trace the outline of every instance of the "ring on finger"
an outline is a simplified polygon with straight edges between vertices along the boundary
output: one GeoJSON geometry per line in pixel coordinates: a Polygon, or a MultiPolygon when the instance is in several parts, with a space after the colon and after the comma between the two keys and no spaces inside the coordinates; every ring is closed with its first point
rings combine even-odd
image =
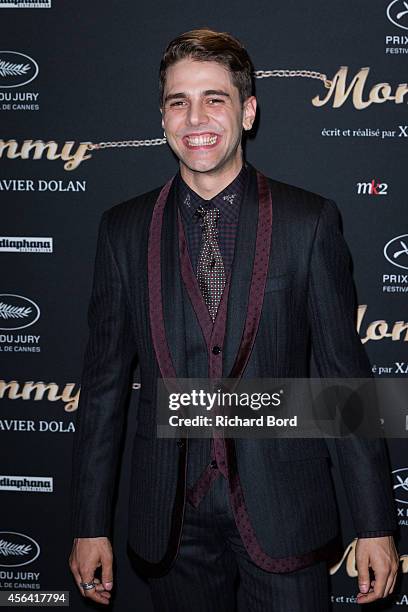
{"type": "Polygon", "coordinates": [[[80,582],[80,586],[85,590],[90,590],[95,588],[95,582],[91,581],[93,582],[80,582]]]}

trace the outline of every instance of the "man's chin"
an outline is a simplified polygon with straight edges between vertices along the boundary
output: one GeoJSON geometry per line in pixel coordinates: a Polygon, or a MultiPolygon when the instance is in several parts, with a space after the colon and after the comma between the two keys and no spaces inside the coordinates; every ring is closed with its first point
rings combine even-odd
{"type": "Polygon", "coordinates": [[[190,160],[186,160],[180,159],[181,164],[185,166],[187,170],[191,172],[204,173],[210,173],[218,170],[222,167],[222,163],[218,162],[212,162],[204,160],[198,160],[193,162],[190,160]]]}

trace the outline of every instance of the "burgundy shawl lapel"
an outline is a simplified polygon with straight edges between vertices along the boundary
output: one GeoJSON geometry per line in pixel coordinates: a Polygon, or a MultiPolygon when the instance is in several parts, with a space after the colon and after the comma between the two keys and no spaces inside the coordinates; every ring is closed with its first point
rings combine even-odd
{"type": "Polygon", "coordinates": [[[154,207],[149,231],[148,248],[148,276],[149,310],[150,325],[153,345],[161,374],[163,378],[186,378],[186,334],[184,317],[182,283],[179,259],[177,213],[177,205],[174,195],[174,187],[173,176],[161,190],[154,207]]]}
{"type": "Polygon", "coordinates": [[[248,179],[246,192],[241,207],[236,239],[234,260],[231,273],[231,283],[228,304],[227,324],[224,345],[224,356],[223,373],[224,377],[239,379],[242,375],[250,357],[258,329],[262,308],[269,262],[272,230],[272,198],[267,178],[248,163],[248,179]]]}

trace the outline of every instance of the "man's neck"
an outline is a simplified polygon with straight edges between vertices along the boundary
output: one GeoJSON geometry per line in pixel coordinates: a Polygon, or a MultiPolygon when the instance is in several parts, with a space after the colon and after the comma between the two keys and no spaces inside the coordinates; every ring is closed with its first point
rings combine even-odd
{"type": "Polygon", "coordinates": [[[202,198],[206,200],[211,199],[219,193],[232,182],[237,177],[243,166],[243,158],[237,160],[237,163],[227,169],[221,169],[213,174],[208,172],[196,172],[192,171],[183,164],[180,164],[180,172],[182,177],[186,184],[202,198]]]}

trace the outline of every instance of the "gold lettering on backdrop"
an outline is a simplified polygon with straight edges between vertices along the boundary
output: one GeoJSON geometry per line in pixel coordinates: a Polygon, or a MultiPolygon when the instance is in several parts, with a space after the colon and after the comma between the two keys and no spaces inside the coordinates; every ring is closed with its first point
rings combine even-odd
{"type": "Polygon", "coordinates": [[[64,411],[69,412],[77,411],[79,399],[80,391],[79,389],[73,396],[72,393],[75,387],[75,383],[67,383],[63,389],[61,394],[59,394],[59,386],[55,383],[48,383],[29,381],[22,384],[15,380],[8,382],[0,379],[0,399],[8,398],[9,399],[18,399],[38,401],[45,400],[54,402],[60,400],[64,402],[64,411]]]}
{"type": "MultiPolygon", "coordinates": [[[[389,332],[388,322],[384,320],[377,320],[370,323],[367,327],[365,336],[361,340],[363,344],[371,340],[376,341],[381,340],[388,337],[392,339],[392,341],[400,341],[398,340],[408,341],[408,322],[402,321],[396,321],[389,332]],[[401,333],[405,330],[405,334],[401,333]]],[[[367,309],[367,305],[361,305],[358,307],[357,318],[357,332],[360,333],[362,323],[367,309]]]]}
{"type": "Polygon", "coordinates": [[[18,153],[17,154],[17,149],[18,145],[17,141],[13,140],[6,141],[0,140],[0,159],[2,156],[4,151],[7,149],[7,158],[12,159],[18,158],[22,154],[18,153]]]}
{"type": "Polygon", "coordinates": [[[59,145],[54,141],[44,142],[40,140],[24,140],[19,152],[18,150],[18,143],[14,140],[7,140],[9,141],[0,140],[0,159],[5,151],[7,159],[14,159],[18,158],[25,159],[29,159],[30,157],[34,160],[42,159],[45,153],[46,159],[51,160],[61,159],[66,162],[63,168],[68,171],[75,170],[83,161],[92,157],[92,154],[86,154],[88,147],[91,143],[87,142],[79,143],[75,150],[75,141],[68,141],[63,144],[60,152],[58,152],[59,145]]]}
{"type": "Polygon", "coordinates": [[[330,574],[333,575],[336,573],[345,561],[345,568],[347,575],[351,577],[355,577],[358,575],[355,562],[355,550],[357,539],[354,539],[346,548],[340,561],[336,564],[330,567],[330,574]]]}
{"type": "Polygon", "coordinates": [[[28,159],[32,150],[34,151],[33,158],[35,160],[41,159],[45,150],[47,159],[52,160],[58,159],[61,156],[57,154],[58,144],[54,141],[50,141],[46,143],[42,141],[34,141],[28,140],[23,142],[21,149],[21,159],[28,159]]]}
{"type": "Polygon", "coordinates": [[[332,107],[337,108],[341,107],[352,93],[352,103],[356,109],[361,110],[366,108],[374,103],[381,104],[388,101],[393,101],[397,104],[403,103],[405,95],[408,93],[408,83],[399,84],[393,96],[390,84],[385,82],[374,85],[368,93],[368,98],[364,99],[364,90],[370,69],[369,67],[361,68],[347,87],[346,82],[348,74],[348,66],[341,66],[338,71],[330,82],[330,86],[326,95],[322,100],[319,96],[315,96],[312,100],[312,104],[318,108],[326,104],[332,99],[332,107]]]}
{"type": "Polygon", "coordinates": [[[4,381],[0,381],[0,399],[3,399],[4,396],[6,391],[9,390],[8,397],[8,398],[12,400],[14,399],[18,399],[22,397],[22,395],[18,393],[19,388],[19,384],[18,381],[9,381],[11,382],[7,383],[4,381]]]}
{"type": "Polygon", "coordinates": [[[74,396],[70,396],[75,387],[75,383],[70,383],[66,384],[62,392],[61,398],[65,405],[65,411],[70,412],[77,411],[80,392],[80,388],[74,396]]]}
{"type": "MultiPolygon", "coordinates": [[[[357,577],[358,574],[356,566],[356,561],[355,550],[357,542],[357,537],[345,548],[342,558],[339,562],[330,567],[330,574],[333,575],[339,570],[341,566],[345,563],[345,570],[347,575],[352,578],[357,577]]],[[[408,555],[404,554],[399,557],[401,564],[401,569],[402,573],[408,573],[408,555]]]]}
{"type": "Polygon", "coordinates": [[[396,103],[400,104],[401,103],[403,102],[404,95],[408,93],[408,84],[400,84],[397,89],[396,94],[396,103]]]}
{"type": "MultiPolygon", "coordinates": [[[[398,321],[394,324],[392,332],[392,339],[395,340],[399,340],[402,331],[404,330],[408,330],[408,325],[408,323],[403,321],[398,321]]],[[[408,331],[405,335],[405,340],[408,340],[408,331]]]]}

